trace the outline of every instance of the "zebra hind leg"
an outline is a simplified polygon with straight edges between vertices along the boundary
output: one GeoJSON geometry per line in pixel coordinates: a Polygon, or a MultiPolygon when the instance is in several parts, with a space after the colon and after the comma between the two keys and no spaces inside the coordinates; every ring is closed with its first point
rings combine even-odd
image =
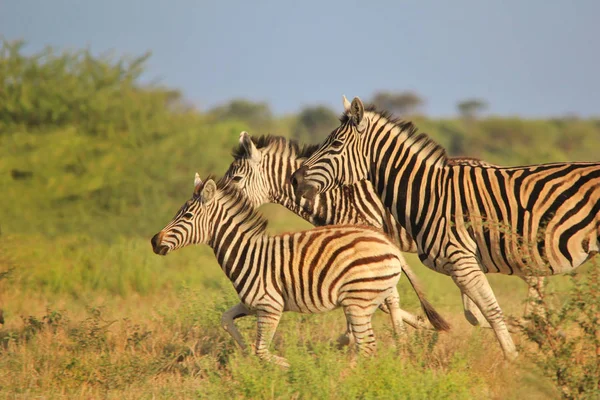
{"type": "Polygon", "coordinates": [[[359,354],[370,356],[376,352],[376,342],[372,327],[371,320],[375,308],[366,307],[366,308],[356,305],[345,305],[343,308],[345,315],[351,326],[353,335],[356,343],[356,347],[359,354]]]}
{"type": "Polygon", "coordinates": [[[338,337],[337,342],[337,348],[341,350],[342,349],[349,346],[353,345],[355,343],[351,325],[350,321],[347,318],[346,325],[346,331],[338,337]]]}
{"type": "Polygon", "coordinates": [[[462,293],[461,296],[462,296],[464,315],[467,320],[471,325],[476,326],[481,326],[482,328],[486,328],[491,329],[491,327],[477,306],[466,294],[462,293]]]}
{"type": "Polygon", "coordinates": [[[543,309],[539,302],[544,295],[545,283],[545,277],[539,277],[529,276],[527,277],[521,277],[528,285],[528,296],[527,301],[525,306],[524,315],[526,316],[533,313],[540,315],[543,315],[543,309]]]}
{"type": "Polygon", "coordinates": [[[385,303],[390,311],[390,316],[392,323],[395,335],[399,337],[405,338],[407,334],[405,325],[402,317],[401,310],[399,304],[399,294],[397,288],[394,288],[393,292],[390,296],[385,299],[385,303]]]}
{"type": "Polygon", "coordinates": [[[242,303],[238,303],[238,304],[228,310],[222,315],[221,324],[224,330],[228,332],[233,338],[243,351],[247,348],[247,346],[241,334],[235,325],[233,320],[243,317],[254,314],[249,310],[242,303]]]}
{"type": "Polygon", "coordinates": [[[527,276],[521,278],[528,284],[528,292],[523,317],[514,322],[509,324],[513,330],[518,331],[519,327],[523,327],[531,322],[524,317],[545,318],[545,308],[540,304],[544,294],[545,284],[545,277],[527,276]]]}
{"type": "MultiPolygon", "coordinates": [[[[433,329],[433,327],[430,327],[425,324],[422,319],[399,308],[400,317],[404,320],[415,329],[433,329]]],[[[338,337],[337,342],[337,346],[339,350],[347,346],[351,346],[354,342],[354,334],[353,336],[351,325],[349,321],[347,321],[347,327],[346,331],[338,337]]],[[[378,308],[383,312],[390,315],[390,310],[385,302],[380,304],[378,308]]]]}

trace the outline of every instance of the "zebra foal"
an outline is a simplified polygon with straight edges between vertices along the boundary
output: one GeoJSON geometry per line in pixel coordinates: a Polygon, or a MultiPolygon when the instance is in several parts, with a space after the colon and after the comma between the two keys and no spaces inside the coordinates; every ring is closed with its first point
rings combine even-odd
{"type": "MultiPolygon", "coordinates": [[[[264,136],[253,138],[246,132],[241,132],[239,146],[232,151],[234,159],[224,176],[245,193],[255,208],[267,202],[280,204],[315,226],[346,224],[356,224],[372,226],[383,230],[403,252],[417,253],[416,243],[396,220],[390,211],[382,202],[369,180],[361,180],[357,182],[336,187],[307,199],[295,195],[290,179],[292,172],[300,168],[301,164],[318,149],[319,145],[300,146],[294,141],[278,136],[264,136]]],[[[406,263],[403,272],[415,291],[425,313],[434,328],[440,330],[449,329],[449,325],[428,302],[423,292],[418,277],[406,263]]],[[[463,293],[462,297],[465,317],[473,325],[491,328],[475,304],[463,293]]],[[[536,307],[535,299],[543,286],[544,277],[520,276],[529,285],[528,298],[525,309],[526,316],[536,307]]],[[[495,166],[479,159],[468,157],[453,157],[448,159],[449,165],[476,166],[495,166]]],[[[411,313],[401,310],[404,322],[416,328],[431,328],[411,313]]]]}
{"type": "MultiPolygon", "coordinates": [[[[300,200],[295,195],[289,179],[293,171],[300,167],[302,161],[316,150],[318,146],[307,146],[301,147],[295,142],[280,136],[264,136],[254,139],[245,131],[240,133],[240,144],[233,152],[234,159],[223,178],[228,180],[245,194],[254,208],[266,203],[280,204],[315,226],[352,224],[370,226],[381,229],[391,238],[401,251],[416,252],[416,247],[410,238],[384,207],[368,181],[363,181],[327,192],[317,196],[309,201],[304,199],[300,200]]],[[[403,267],[404,274],[413,288],[430,323],[426,324],[421,318],[401,309],[402,318],[404,322],[417,329],[449,330],[450,326],[428,301],[422,289],[418,278],[406,262],[403,267]]],[[[348,330],[344,342],[352,337],[348,330]]],[[[388,312],[384,304],[381,311],[388,312]]]]}
{"type": "Polygon", "coordinates": [[[283,311],[315,313],[342,307],[360,353],[368,355],[373,353],[376,347],[370,319],[380,304],[386,302],[395,332],[401,333],[402,323],[396,286],[401,275],[404,260],[399,250],[386,235],[372,228],[345,225],[317,228],[301,232],[271,235],[265,232],[267,222],[256,212],[243,194],[224,180],[216,183],[210,178],[204,183],[196,173],[192,198],[183,205],[171,222],[150,240],[155,254],[163,255],[190,244],[206,244],[211,247],[222,269],[234,286],[241,302],[223,315],[223,326],[243,349],[247,346],[233,322],[235,318],[256,314],[258,331],[256,343],[256,355],[263,359],[288,367],[287,360],[269,353],[269,347],[283,311]]]}

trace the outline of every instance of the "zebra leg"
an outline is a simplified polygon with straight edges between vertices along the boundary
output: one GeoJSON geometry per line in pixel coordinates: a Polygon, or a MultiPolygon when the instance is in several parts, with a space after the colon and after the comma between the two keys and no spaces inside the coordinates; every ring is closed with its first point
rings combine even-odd
{"type": "Polygon", "coordinates": [[[228,332],[233,338],[243,351],[248,347],[247,346],[241,334],[235,325],[234,322],[235,319],[247,316],[253,314],[246,306],[241,303],[237,304],[228,310],[222,315],[221,324],[224,330],[228,332]]]}
{"type": "Polygon", "coordinates": [[[524,313],[525,316],[534,313],[541,316],[542,307],[539,303],[544,293],[545,283],[545,278],[543,277],[525,276],[527,277],[521,277],[528,285],[528,291],[527,300],[524,313]]]}
{"type": "Polygon", "coordinates": [[[486,328],[491,329],[491,327],[479,309],[475,304],[465,293],[461,293],[463,303],[464,315],[467,320],[471,325],[476,326],[481,326],[482,328],[486,328]]]}
{"type": "Polygon", "coordinates": [[[374,310],[374,309],[369,310],[369,306],[365,308],[358,305],[345,305],[343,308],[347,319],[351,326],[356,343],[356,347],[359,354],[368,355],[374,354],[376,347],[375,337],[372,329],[371,320],[374,310]]]}
{"type": "MultiPolygon", "coordinates": [[[[399,308],[398,312],[401,319],[406,321],[409,325],[416,329],[424,328],[425,329],[433,329],[433,327],[428,326],[421,320],[416,316],[399,308]]],[[[338,349],[348,346],[352,345],[354,341],[354,336],[352,332],[351,324],[349,320],[347,320],[347,327],[346,331],[337,338],[338,349]]],[[[380,304],[378,308],[383,312],[390,315],[390,310],[385,302],[380,304]]]]}
{"type": "Polygon", "coordinates": [[[281,312],[277,312],[262,310],[257,311],[257,324],[258,330],[257,335],[256,348],[255,352],[258,357],[263,360],[274,363],[283,367],[289,367],[290,365],[285,358],[274,355],[269,352],[269,348],[280,319],[282,314],[281,312]]]}
{"type": "Polygon", "coordinates": [[[474,302],[491,326],[495,333],[506,358],[510,360],[515,359],[518,355],[517,351],[504,319],[502,311],[489,284],[485,275],[478,264],[475,262],[469,265],[457,265],[455,270],[452,271],[452,278],[463,294],[464,293],[474,302]]]}
{"type": "Polygon", "coordinates": [[[338,349],[342,349],[344,347],[352,345],[354,342],[354,336],[352,332],[351,324],[349,320],[347,320],[346,325],[346,332],[339,336],[337,340],[338,345],[338,349]]]}
{"type": "Polygon", "coordinates": [[[390,315],[394,330],[395,335],[399,337],[407,337],[406,328],[404,324],[399,303],[399,294],[397,288],[394,288],[392,295],[385,299],[385,302],[390,312],[390,315]]]}
{"type": "MultiPolygon", "coordinates": [[[[397,311],[399,318],[408,325],[415,329],[438,330],[431,322],[427,322],[424,318],[413,314],[399,307],[397,311]]],[[[386,314],[390,314],[391,312],[388,305],[385,302],[379,305],[379,309],[386,314]]],[[[351,333],[351,329],[349,324],[348,326],[348,331],[347,335],[351,333]]],[[[338,341],[342,339],[340,338],[338,341]]],[[[396,291],[397,294],[397,288],[396,291]]]]}

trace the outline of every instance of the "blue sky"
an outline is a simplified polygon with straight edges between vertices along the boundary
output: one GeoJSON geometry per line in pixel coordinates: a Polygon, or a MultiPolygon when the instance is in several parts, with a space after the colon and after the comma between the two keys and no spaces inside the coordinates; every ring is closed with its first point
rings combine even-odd
{"type": "Polygon", "coordinates": [[[454,115],[457,101],[471,97],[485,98],[490,104],[490,111],[495,114],[536,117],[557,116],[574,113],[583,116],[600,115],[600,2],[596,0],[524,0],[484,1],[469,0],[439,1],[279,1],[105,0],[101,1],[53,0],[0,0],[0,34],[9,39],[25,38],[31,51],[50,45],[76,49],[86,47],[98,53],[112,49],[117,54],[139,54],[151,50],[146,79],[158,79],[167,86],[179,88],[189,100],[202,109],[239,97],[268,102],[276,113],[296,112],[305,105],[326,104],[341,112],[341,94],[367,99],[378,90],[414,90],[427,100],[423,111],[434,116],[454,115]]]}

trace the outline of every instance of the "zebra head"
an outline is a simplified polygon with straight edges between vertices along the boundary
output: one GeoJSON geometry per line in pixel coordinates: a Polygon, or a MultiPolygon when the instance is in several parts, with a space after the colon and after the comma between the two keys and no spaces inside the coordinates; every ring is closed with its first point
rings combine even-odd
{"type": "Polygon", "coordinates": [[[367,150],[364,145],[366,133],[370,126],[369,118],[365,113],[364,105],[359,98],[355,97],[351,104],[344,95],[344,117],[340,126],[332,132],[317,151],[305,161],[302,165],[292,176],[292,184],[298,197],[312,198],[318,193],[322,193],[330,190],[335,187],[347,184],[352,184],[368,178],[367,158],[363,155],[367,150]]]}
{"type": "Polygon", "coordinates": [[[234,149],[234,160],[225,174],[223,179],[230,182],[242,192],[245,194],[252,207],[256,208],[265,203],[272,201],[269,191],[269,184],[268,184],[265,171],[268,168],[264,165],[267,161],[263,155],[262,151],[258,149],[247,132],[241,132],[239,141],[240,147],[236,152],[234,149]]]}
{"type": "Polygon", "coordinates": [[[180,209],[170,223],[165,226],[160,232],[153,236],[151,242],[154,253],[161,255],[165,255],[171,251],[178,249],[191,244],[205,244],[210,240],[209,233],[211,225],[211,217],[214,212],[214,199],[217,188],[215,182],[210,178],[204,183],[196,172],[194,183],[194,192],[192,196],[180,209]]]}

